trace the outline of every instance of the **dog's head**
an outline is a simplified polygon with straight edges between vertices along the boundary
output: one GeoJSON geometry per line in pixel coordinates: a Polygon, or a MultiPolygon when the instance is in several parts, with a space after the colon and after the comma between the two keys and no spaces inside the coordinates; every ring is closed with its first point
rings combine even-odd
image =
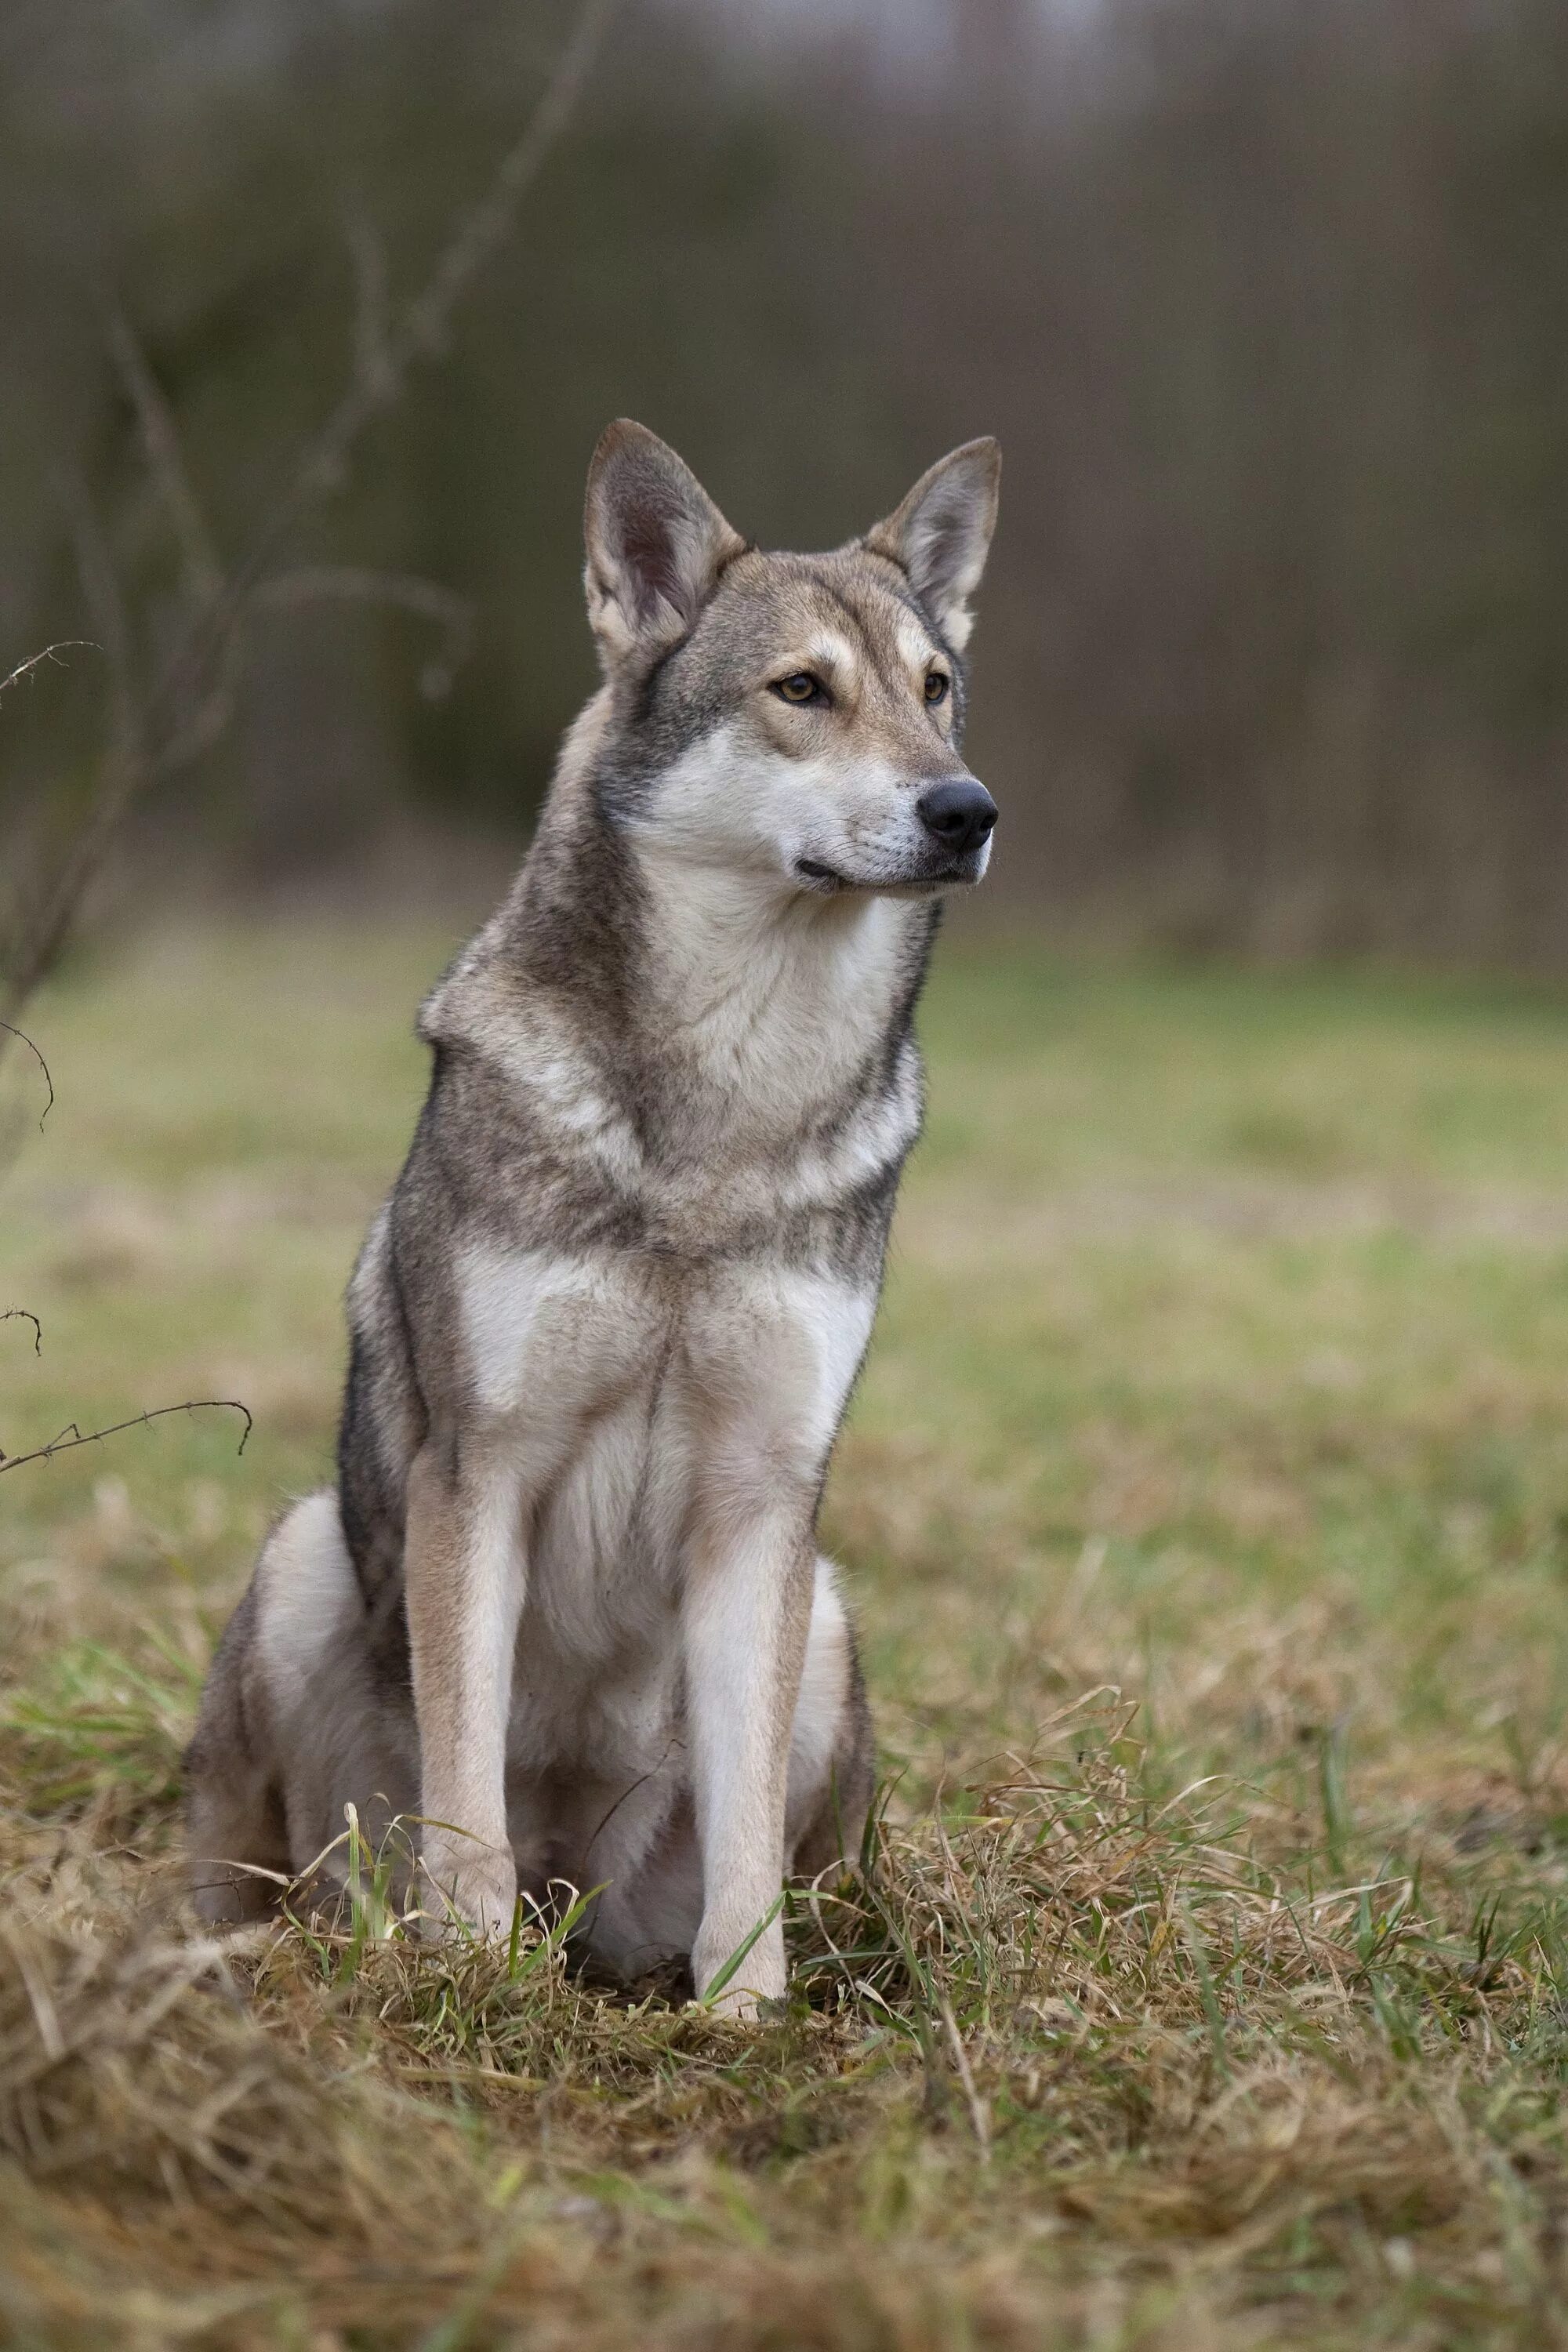
{"type": "Polygon", "coordinates": [[[959,756],[965,688],[960,657],[972,626],[967,604],[984,567],[996,514],[1001,452],[989,437],[965,444],[929,469],[893,513],[859,539],[821,557],[763,552],[742,541],[678,455],[644,426],[621,419],[603,435],[590,470],[586,506],[586,601],[616,713],[605,737],[607,793],[623,820],[671,853],[749,872],[789,890],[833,896],[847,891],[921,895],[979,880],[987,864],[996,807],[959,756]]]}

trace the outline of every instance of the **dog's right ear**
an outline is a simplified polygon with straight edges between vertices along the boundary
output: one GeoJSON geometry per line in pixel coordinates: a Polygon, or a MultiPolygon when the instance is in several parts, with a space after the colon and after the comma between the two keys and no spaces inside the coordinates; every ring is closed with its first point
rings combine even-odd
{"type": "Polygon", "coordinates": [[[689,634],[726,562],[745,546],[680,457],[657,436],[630,419],[618,419],[605,429],[590,463],[585,506],[585,589],[589,618],[606,668],[614,668],[629,656],[658,656],[689,634]]]}

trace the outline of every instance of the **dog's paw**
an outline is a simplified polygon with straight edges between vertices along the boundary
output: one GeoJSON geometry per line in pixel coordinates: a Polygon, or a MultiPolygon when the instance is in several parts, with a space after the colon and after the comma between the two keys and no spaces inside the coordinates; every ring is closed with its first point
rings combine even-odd
{"type": "Polygon", "coordinates": [[[737,1932],[705,1922],[693,1948],[691,1964],[698,2001],[709,2013],[738,2023],[755,2023],[784,2000],[787,1976],[782,1930],[775,1917],[736,1962],[734,1957],[752,1937],[747,1927],[737,1932]]]}
{"type": "Polygon", "coordinates": [[[483,1939],[500,1940],[510,1933],[517,1902],[517,1877],[510,1852],[486,1846],[474,1840],[441,1837],[427,1839],[422,1859],[426,1885],[423,1906],[426,1933],[435,1938],[463,1932],[483,1939]]]}
{"type": "Polygon", "coordinates": [[[776,2008],[779,2004],[766,1999],[749,1987],[731,1985],[712,1997],[700,1999],[695,2005],[710,2017],[721,2019],[730,2023],[748,2025],[759,2023],[766,2011],[776,2008]]]}

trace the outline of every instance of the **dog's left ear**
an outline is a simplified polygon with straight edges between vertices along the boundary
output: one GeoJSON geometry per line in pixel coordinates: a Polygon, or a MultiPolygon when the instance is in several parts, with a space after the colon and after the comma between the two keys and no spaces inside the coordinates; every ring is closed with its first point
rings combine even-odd
{"type": "Polygon", "coordinates": [[[892,514],[866,534],[865,545],[900,564],[948,643],[962,651],[973,625],[967,604],[982,575],[997,516],[1001,464],[1000,444],[988,436],[961,446],[929,468],[892,514]]]}
{"type": "Polygon", "coordinates": [[[745,546],[679,456],[650,430],[628,419],[618,419],[605,429],[590,463],[585,506],[585,588],[590,622],[605,664],[612,667],[633,653],[656,656],[689,633],[724,564],[745,546]]]}

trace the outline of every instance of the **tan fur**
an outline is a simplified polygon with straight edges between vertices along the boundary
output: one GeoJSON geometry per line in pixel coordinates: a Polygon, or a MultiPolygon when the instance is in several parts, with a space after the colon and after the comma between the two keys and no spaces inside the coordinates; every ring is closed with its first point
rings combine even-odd
{"type": "Polygon", "coordinates": [[[589,478],[585,590],[605,681],[573,731],[517,888],[432,994],[420,1024],[437,1059],[429,1103],[392,1201],[373,1229],[349,1295],[353,1346],[336,1495],[309,1498],[274,1531],[216,1662],[192,1755],[191,1837],[201,1900],[215,1918],[256,1908],[245,1863],[342,1877],[331,1851],[349,1805],[379,1833],[400,1813],[423,1817],[421,1875],[430,1927],[506,1932],[519,1899],[543,1915],[566,1886],[597,1890],[584,1932],[600,1960],[626,1973],[684,1956],[700,1994],[762,1927],[723,2003],[740,2016],[785,1990],[779,1888],[791,1869],[824,1870],[858,1841],[871,1790],[870,1726],[850,1627],[815,1530],[826,1463],[871,1330],[899,1171],[920,1126],[922,1079],[910,1021],[933,930],[933,894],[984,874],[995,807],[961,763],[962,641],[994,510],[995,448],[973,443],[936,467],[868,541],[811,559],[749,550],[672,451],[626,423],[605,435],[589,478]]]}

